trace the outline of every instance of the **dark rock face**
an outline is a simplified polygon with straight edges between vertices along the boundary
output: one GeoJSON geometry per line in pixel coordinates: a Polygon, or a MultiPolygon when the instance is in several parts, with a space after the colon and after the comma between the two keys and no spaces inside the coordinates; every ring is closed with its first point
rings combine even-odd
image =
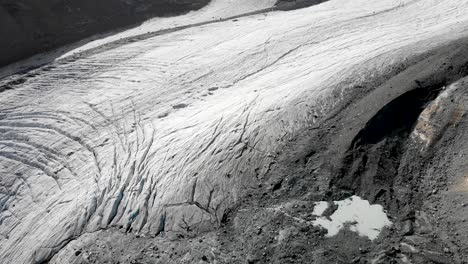
{"type": "Polygon", "coordinates": [[[0,56],[0,67],[38,53],[50,50],[59,46],[76,41],[94,34],[140,22],[151,17],[180,14],[192,10],[201,8],[209,2],[208,0],[106,0],[99,1],[91,0],[76,1],[58,0],[36,1],[32,0],[1,0],[0,5],[0,35],[1,41],[0,48],[3,52],[0,56]]]}
{"type": "Polygon", "coordinates": [[[276,4],[277,9],[285,11],[290,10],[298,9],[307,7],[320,4],[329,0],[278,0],[276,4]]]}

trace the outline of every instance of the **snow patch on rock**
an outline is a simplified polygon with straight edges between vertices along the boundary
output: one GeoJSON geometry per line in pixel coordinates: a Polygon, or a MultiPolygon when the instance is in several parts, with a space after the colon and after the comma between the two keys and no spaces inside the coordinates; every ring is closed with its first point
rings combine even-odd
{"type": "Polygon", "coordinates": [[[315,205],[313,213],[313,215],[322,216],[323,214],[329,206],[328,202],[324,201],[319,201],[321,202],[316,202],[315,205]]]}
{"type": "Polygon", "coordinates": [[[330,237],[336,235],[344,228],[348,228],[352,231],[357,233],[361,236],[365,236],[372,240],[376,239],[384,227],[388,227],[392,224],[388,218],[382,206],[380,205],[371,205],[368,201],[363,199],[358,196],[353,196],[349,198],[341,201],[336,201],[334,202],[338,207],[334,213],[327,217],[322,215],[328,207],[328,203],[321,201],[316,203],[313,214],[319,216],[313,223],[316,226],[324,227],[328,232],[326,236],[330,237]]]}

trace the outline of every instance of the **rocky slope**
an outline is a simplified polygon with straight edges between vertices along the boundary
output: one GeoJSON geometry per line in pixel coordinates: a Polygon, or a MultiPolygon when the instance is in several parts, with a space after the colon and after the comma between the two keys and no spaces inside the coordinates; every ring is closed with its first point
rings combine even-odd
{"type": "Polygon", "coordinates": [[[174,15],[201,8],[209,2],[208,0],[127,0],[112,0],[96,1],[88,0],[76,1],[54,0],[41,1],[27,0],[1,0],[0,5],[0,37],[2,41],[0,45],[2,52],[0,58],[0,66],[22,59],[37,53],[47,51],[94,34],[137,23],[154,16],[174,15]]]}
{"type": "Polygon", "coordinates": [[[467,147],[468,4],[461,1],[333,0],[316,6],[292,11],[263,13],[168,31],[145,33],[76,54],[24,74],[1,79],[0,162],[1,205],[0,222],[0,258],[6,263],[383,263],[466,263],[468,259],[468,212],[467,147]]]}

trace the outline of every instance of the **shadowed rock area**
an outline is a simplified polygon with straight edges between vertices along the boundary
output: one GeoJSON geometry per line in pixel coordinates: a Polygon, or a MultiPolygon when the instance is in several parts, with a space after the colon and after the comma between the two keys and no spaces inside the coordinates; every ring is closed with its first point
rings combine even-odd
{"type": "Polygon", "coordinates": [[[193,10],[201,8],[209,2],[208,0],[106,0],[99,1],[89,0],[72,1],[62,0],[48,0],[44,1],[26,0],[2,0],[0,4],[0,34],[1,42],[0,67],[40,52],[45,52],[62,45],[70,43],[95,34],[141,22],[154,16],[164,16],[181,14],[193,10]]]}

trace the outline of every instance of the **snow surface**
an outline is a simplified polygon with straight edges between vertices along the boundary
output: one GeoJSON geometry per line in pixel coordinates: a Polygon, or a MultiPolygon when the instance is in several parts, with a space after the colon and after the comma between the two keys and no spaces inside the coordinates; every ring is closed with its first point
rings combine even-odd
{"type": "Polygon", "coordinates": [[[273,7],[277,0],[212,0],[207,6],[199,10],[189,12],[183,15],[172,17],[157,17],[150,19],[135,27],[124,31],[112,33],[98,34],[75,43],[44,53],[35,55],[30,58],[11,64],[6,67],[0,68],[0,78],[2,78],[20,71],[33,67],[37,67],[53,60],[66,58],[72,55],[98,47],[111,42],[139,35],[178,27],[191,25],[219,20],[267,9],[273,7]]]}
{"type": "Polygon", "coordinates": [[[314,210],[313,214],[321,217],[313,221],[313,225],[325,228],[328,232],[326,236],[330,237],[338,234],[341,229],[348,228],[352,231],[357,233],[361,236],[365,236],[372,240],[376,239],[384,227],[388,227],[392,224],[388,218],[381,205],[371,205],[368,201],[363,199],[358,196],[353,196],[349,198],[341,201],[336,201],[334,202],[338,207],[335,212],[328,217],[322,216],[324,211],[323,207],[325,202],[319,202],[315,204],[321,209],[319,211],[314,210]]]}
{"type": "Polygon", "coordinates": [[[320,201],[315,203],[314,209],[312,214],[318,216],[322,216],[326,209],[329,208],[329,203],[325,201],[320,201]]]}
{"type": "Polygon", "coordinates": [[[60,58],[64,58],[82,51],[97,47],[104,44],[120,39],[147,33],[165,29],[216,20],[227,18],[272,7],[276,2],[276,0],[213,0],[205,7],[196,11],[192,11],[187,14],[175,17],[158,17],[151,19],[136,27],[113,35],[97,39],[70,51],[61,56],[60,58]]]}

